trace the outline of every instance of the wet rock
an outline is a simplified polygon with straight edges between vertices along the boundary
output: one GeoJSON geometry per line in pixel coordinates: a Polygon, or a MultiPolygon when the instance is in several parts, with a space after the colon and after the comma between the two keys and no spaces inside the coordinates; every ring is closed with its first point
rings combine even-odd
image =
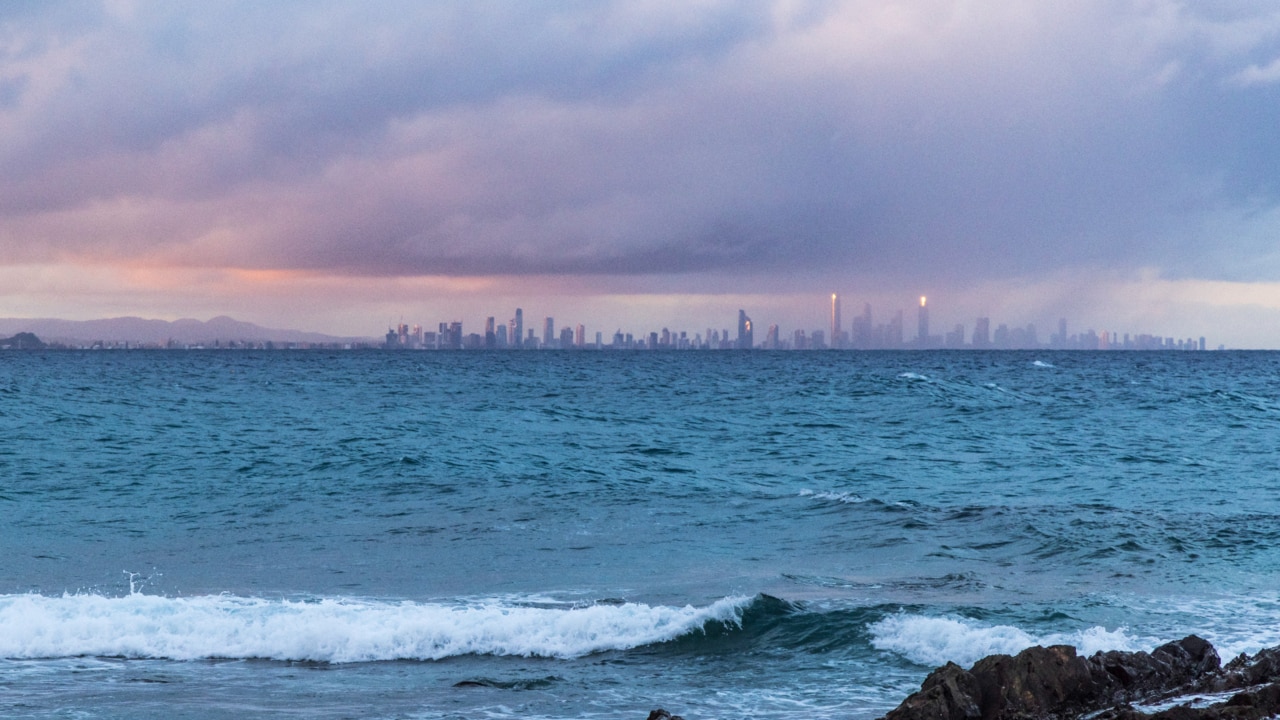
{"type": "Polygon", "coordinates": [[[884,720],[1068,720],[1088,715],[1093,720],[1255,720],[1280,716],[1280,648],[1265,650],[1252,657],[1240,656],[1223,667],[1216,649],[1202,638],[1190,636],[1146,652],[1111,651],[1081,658],[1072,646],[1033,647],[1014,655],[991,655],[966,670],[952,663],[931,672],[918,691],[885,716],[884,720]],[[1227,700],[1210,704],[1195,695],[1226,692],[1240,690],[1227,700]],[[1165,701],[1165,710],[1144,710],[1142,703],[1153,703],[1165,701]]]}
{"type": "Polygon", "coordinates": [[[1231,661],[1223,668],[1222,672],[1205,679],[1200,690],[1206,692],[1220,692],[1251,687],[1265,683],[1280,680],[1280,647],[1264,649],[1252,657],[1242,654],[1231,661]]]}
{"type": "Polygon", "coordinates": [[[1199,637],[1193,635],[1176,642],[1167,643],[1149,653],[1113,651],[1098,653],[1088,659],[1091,665],[1103,671],[1119,684],[1119,692],[1113,694],[1113,702],[1157,697],[1166,693],[1175,692],[1206,680],[1220,670],[1220,658],[1211,644],[1199,637]]]}
{"type": "Polygon", "coordinates": [[[976,680],[973,675],[954,663],[950,663],[928,675],[922,686],[921,691],[911,696],[897,709],[886,716],[887,720],[896,720],[900,717],[907,718],[921,717],[936,718],[940,720],[974,720],[983,716],[976,700],[982,696],[976,680]]]}
{"type": "Polygon", "coordinates": [[[990,656],[978,662],[971,671],[977,680],[981,694],[982,718],[1027,717],[1049,717],[1072,713],[1088,707],[1094,697],[1111,695],[1111,678],[1097,674],[1088,662],[1079,657],[1072,646],[1032,647],[1012,657],[1005,655],[990,656]]]}
{"type": "Polygon", "coordinates": [[[664,709],[659,708],[650,712],[647,720],[685,720],[681,716],[673,715],[664,709]]]}
{"type": "Polygon", "coordinates": [[[987,720],[1035,717],[1054,718],[1070,716],[1092,706],[1096,697],[1112,697],[1115,683],[1106,673],[1096,670],[1070,646],[1031,647],[1015,656],[994,655],[983,658],[967,672],[952,663],[931,673],[923,684],[921,690],[885,716],[885,720],[987,720]]]}

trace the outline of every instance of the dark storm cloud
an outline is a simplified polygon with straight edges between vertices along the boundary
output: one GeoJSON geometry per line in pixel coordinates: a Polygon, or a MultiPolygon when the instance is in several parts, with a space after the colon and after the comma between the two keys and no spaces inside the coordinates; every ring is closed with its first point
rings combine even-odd
{"type": "Polygon", "coordinates": [[[27,5],[0,14],[0,260],[148,260],[190,265],[309,269],[350,274],[632,274],[713,271],[841,272],[967,278],[1041,273],[1075,267],[1155,267],[1174,276],[1280,278],[1272,247],[1280,150],[1273,131],[1280,90],[1280,18],[1266,4],[1080,3],[1058,9],[1023,3],[934,2],[694,3],[251,3],[190,7],[145,3],[27,5]]]}

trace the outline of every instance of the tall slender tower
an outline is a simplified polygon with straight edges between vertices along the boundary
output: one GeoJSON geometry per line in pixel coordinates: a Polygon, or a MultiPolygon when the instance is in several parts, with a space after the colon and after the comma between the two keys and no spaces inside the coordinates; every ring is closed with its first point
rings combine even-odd
{"type": "Polygon", "coordinates": [[[831,299],[831,336],[830,347],[833,349],[839,349],[843,348],[843,335],[840,308],[840,303],[838,294],[832,292],[831,299]]]}
{"type": "Polygon", "coordinates": [[[744,310],[740,309],[738,319],[738,332],[737,345],[738,349],[745,349],[749,350],[754,347],[753,336],[752,323],[751,319],[747,316],[744,310]]]}
{"type": "Polygon", "coordinates": [[[927,304],[927,300],[925,296],[921,296],[918,317],[918,335],[917,340],[920,346],[925,348],[929,341],[929,320],[927,304]]]}
{"type": "Polygon", "coordinates": [[[511,340],[514,347],[518,349],[522,347],[524,335],[523,328],[523,312],[521,308],[516,308],[515,312],[515,316],[512,322],[512,335],[511,340]]]}

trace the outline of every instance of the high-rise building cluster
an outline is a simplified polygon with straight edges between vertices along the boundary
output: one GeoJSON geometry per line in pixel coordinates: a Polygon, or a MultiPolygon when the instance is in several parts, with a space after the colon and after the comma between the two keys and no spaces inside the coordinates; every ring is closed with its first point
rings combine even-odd
{"type": "Polygon", "coordinates": [[[916,334],[906,334],[903,310],[894,311],[885,321],[876,323],[870,303],[844,328],[839,294],[831,294],[829,328],[809,331],[797,329],[787,335],[774,323],[757,343],[753,321],[744,310],[739,310],[736,332],[709,328],[690,337],[687,331],[674,331],[667,328],[642,334],[624,333],[620,328],[608,336],[599,330],[589,335],[584,325],[563,326],[557,334],[554,317],[545,317],[540,338],[533,327],[525,328],[523,310],[517,307],[509,321],[499,324],[492,315],[486,319],[483,333],[464,333],[462,321],[440,322],[436,331],[426,331],[422,326],[401,324],[386,333],[385,347],[392,349],[457,350],[609,349],[616,350],[718,350],[741,349],[789,350],[847,349],[852,350],[960,349],[1157,350],[1206,350],[1205,338],[1177,338],[1090,330],[1068,335],[1067,319],[1059,319],[1057,331],[1042,342],[1034,324],[1012,327],[1001,323],[992,330],[990,317],[977,317],[969,334],[962,323],[941,334],[931,333],[928,298],[921,295],[916,313],[916,334]]]}
{"type": "MultiPolygon", "coordinates": [[[[1002,323],[992,330],[990,317],[976,317],[971,334],[966,337],[965,325],[957,324],[944,334],[933,334],[930,329],[929,303],[926,296],[921,296],[917,310],[917,329],[914,337],[903,337],[903,311],[897,311],[886,323],[874,324],[870,304],[866,304],[861,315],[854,318],[847,333],[841,327],[839,297],[833,293],[831,315],[831,347],[855,349],[1021,349],[1098,350],[1206,350],[1206,338],[1182,338],[1088,330],[1075,334],[1068,334],[1066,318],[1058,320],[1058,331],[1042,342],[1034,324],[1012,327],[1002,323]]],[[[820,343],[821,331],[815,331],[820,343]]]]}
{"type": "MultiPolygon", "coordinates": [[[[691,338],[687,331],[674,331],[668,328],[643,334],[624,333],[620,328],[607,337],[599,330],[590,335],[583,324],[562,327],[557,334],[555,318],[545,317],[542,334],[538,336],[533,328],[525,329],[523,309],[517,307],[512,318],[505,324],[498,324],[493,316],[486,318],[483,333],[464,333],[462,321],[440,322],[436,331],[425,330],[421,325],[400,324],[386,332],[384,347],[392,349],[444,350],[624,349],[637,350],[756,349],[752,319],[739,310],[737,334],[732,334],[729,329],[706,329],[705,334],[697,331],[691,338]]],[[[777,340],[777,326],[772,326],[770,340],[758,347],[781,345],[777,340]]]]}

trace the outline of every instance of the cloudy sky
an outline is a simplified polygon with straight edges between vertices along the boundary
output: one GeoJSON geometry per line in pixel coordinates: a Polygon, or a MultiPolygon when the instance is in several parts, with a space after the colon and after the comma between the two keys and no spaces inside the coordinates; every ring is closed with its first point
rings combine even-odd
{"type": "Polygon", "coordinates": [[[376,336],[391,322],[506,321],[515,309],[602,331],[731,327],[741,306],[761,325],[822,329],[830,292],[842,293],[846,319],[869,301],[880,319],[929,294],[936,329],[990,315],[994,323],[1036,323],[1045,337],[1062,315],[1077,329],[1208,337],[1211,346],[1280,347],[1280,9],[1274,2],[915,0],[687,0],[551,2],[49,2],[0,3],[0,317],[208,317],[224,314],[270,326],[376,336]]]}

